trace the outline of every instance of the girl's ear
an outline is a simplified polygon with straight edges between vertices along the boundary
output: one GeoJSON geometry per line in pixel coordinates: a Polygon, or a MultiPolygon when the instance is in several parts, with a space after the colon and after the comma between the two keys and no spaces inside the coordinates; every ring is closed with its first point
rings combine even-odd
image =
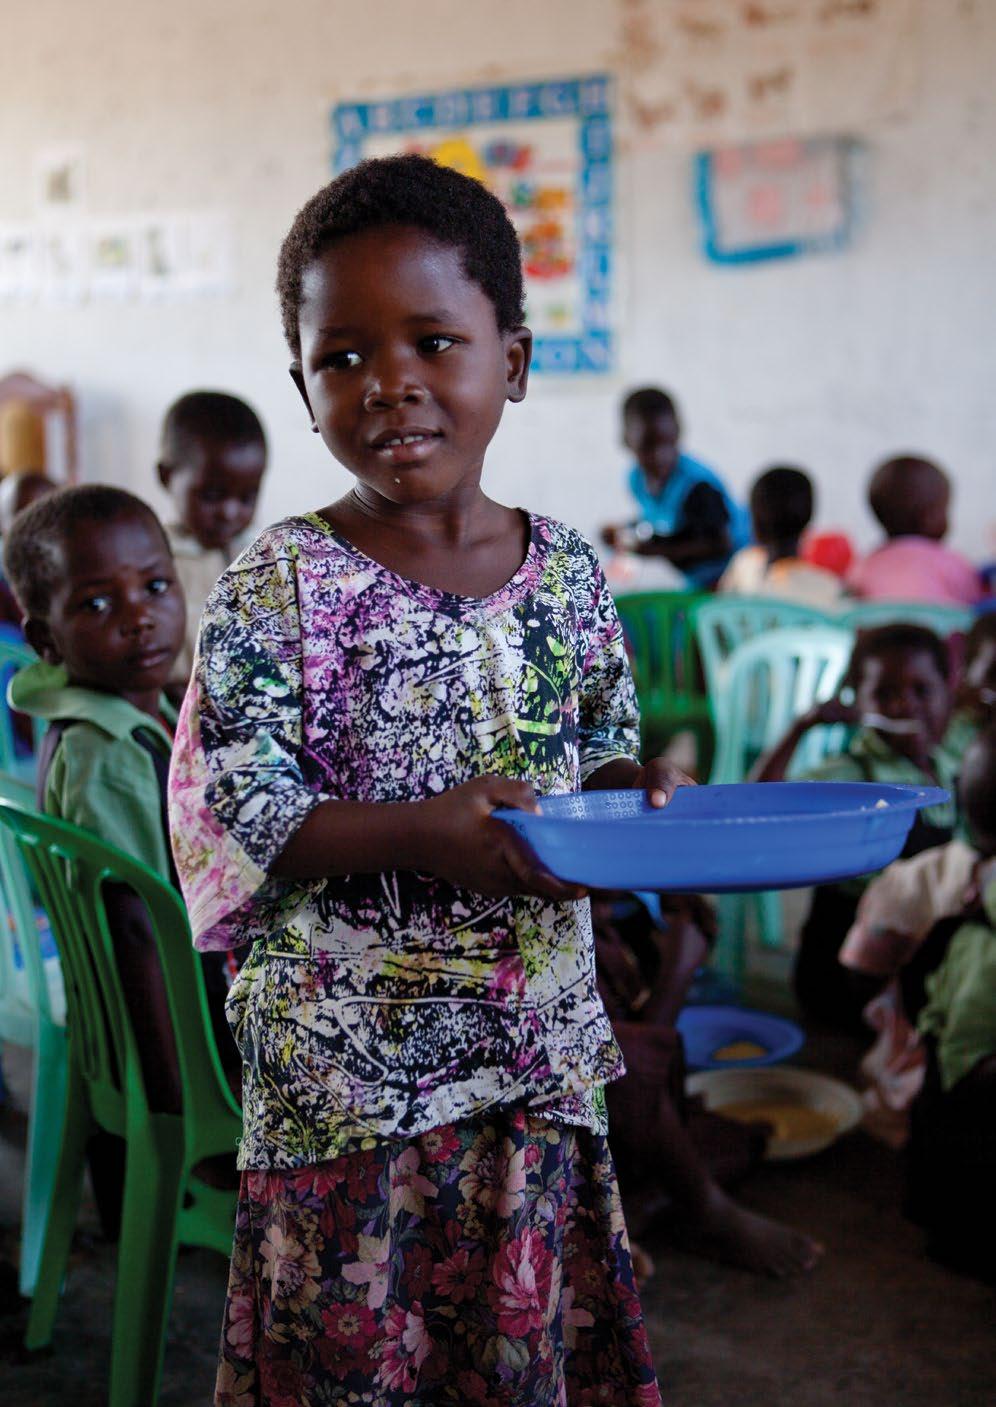
{"type": "Polygon", "coordinates": [[[507,390],[507,399],[512,402],[520,402],[525,398],[533,347],[533,339],[531,331],[525,327],[520,327],[505,335],[507,390]]]}
{"type": "Polygon", "coordinates": [[[48,664],[57,665],[62,662],[61,655],[52,636],[48,623],[41,619],[28,616],[23,623],[23,631],[26,641],[40,658],[48,664]]]}
{"type": "Polygon", "coordinates": [[[289,366],[289,373],[307,409],[313,433],[320,433],[312,410],[304,381],[301,363],[296,360],[289,366]]]}

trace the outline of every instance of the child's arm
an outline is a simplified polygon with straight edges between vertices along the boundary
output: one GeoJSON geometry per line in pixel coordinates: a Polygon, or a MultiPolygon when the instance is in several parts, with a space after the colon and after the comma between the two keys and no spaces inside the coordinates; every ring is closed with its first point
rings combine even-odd
{"type": "Polygon", "coordinates": [[[578,900],[586,893],[581,887],[563,882],[545,871],[512,830],[491,815],[497,806],[538,811],[536,796],[529,784],[498,776],[479,777],[426,800],[407,803],[371,803],[325,800],[308,815],[278,855],[269,872],[280,878],[306,879],[404,869],[430,873],[479,893],[501,897],[526,894],[558,901],[578,900]]]}
{"type": "Polygon", "coordinates": [[[815,705],[794,722],[779,742],[766,754],[760,758],[752,772],[751,780],[763,782],[784,781],[788,767],[799,744],[807,732],[815,726],[857,722],[855,710],[837,698],[815,705]]]}

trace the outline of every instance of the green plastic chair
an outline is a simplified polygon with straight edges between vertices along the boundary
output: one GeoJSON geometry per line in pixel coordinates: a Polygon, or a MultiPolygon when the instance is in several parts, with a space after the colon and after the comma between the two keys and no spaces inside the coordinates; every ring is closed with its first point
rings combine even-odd
{"type": "Polygon", "coordinates": [[[226,1083],[211,1033],[201,970],[193,949],[185,910],[179,895],[148,868],[87,832],[7,799],[0,800],[0,822],[11,831],[51,921],[66,978],[68,1050],[67,1087],[58,1166],[39,1273],[25,1340],[30,1350],[50,1342],[79,1203],[87,1138],[99,1128],[124,1138],[126,1145],[125,1185],[113,1317],[109,1407],[151,1407],[157,1400],[178,1243],[205,1246],[230,1255],[234,1225],[235,1193],[206,1186],[192,1171],[205,1157],[234,1152],[241,1129],[241,1112],[226,1083]],[[183,1113],[153,1113],[147,1099],[133,1027],[116,966],[104,895],[108,886],[125,885],[143,901],[162,972],[177,1046],[183,1113]]]}
{"type": "Polygon", "coordinates": [[[815,608],[775,598],[721,594],[708,596],[694,608],[694,627],[702,660],[707,689],[714,708],[721,692],[727,663],[734,649],[745,641],[770,630],[783,627],[834,624],[837,619],[815,608]]]}
{"type": "MultiPolygon", "coordinates": [[[[773,746],[802,712],[834,696],[845,673],[853,646],[853,632],[836,626],[815,625],[770,630],[736,647],[726,663],[720,697],[716,699],[717,751],[711,782],[732,783],[744,781],[760,750],[773,746]]],[[[748,904],[755,909],[762,944],[777,949],[784,941],[781,901],[776,892],[751,895],[721,895],[718,902],[720,934],[714,961],[716,967],[739,984],[744,977],[748,904]]],[[[846,726],[810,729],[797,751],[790,770],[797,775],[843,750],[850,733],[846,726]]]]}
{"type": "Polygon", "coordinates": [[[896,622],[906,622],[926,626],[945,639],[952,634],[969,631],[976,616],[971,608],[919,602],[868,601],[855,603],[836,617],[839,623],[855,631],[896,622]]]}
{"type": "Polygon", "coordinates": [[[641,708],[641,743],[644,757],[658,753],[677,732],[688,730],[695,736],[699,771],[707,775],[711,762],[714,741],[712,716],[692,624],[694,610],[707,594],[669,591],[622,594],[615,601],[631,653],[631,662],[641,708]]]}
{"type": "Polygon", "coordinates": [[[20,669],[37,661],[37,656],[9,626],[0,624],[0,772],[29,781],[34,777],[35,761],[47,725],[43,719],[32,718],[33,755],[25,758],[18,749],[14,725],[14,716],[7,701],[7,687],[12,676],[20,669]]]}
{"type": "MultiPolygon", "coordinates": [[[[0,921],[0,1040],[33,1049],[33,1070],[28,1117],[26,1170],[22,1201],[22,1221],[19,1288],[23,1297],[33,1296],[51,1199],[59,1148],[58,1134],[64,1105],[66,1068],[65,999],[61,967],[57,958],[43,959],[40,945],[39,914],[34,905],[28,879],[12,834],[0,827],[0,888],[7,911],[7,923],[0,921]]],[[[32,787],[16,778],[0,774],[0,797],[30,809],[33,802],[32,787]]]]}

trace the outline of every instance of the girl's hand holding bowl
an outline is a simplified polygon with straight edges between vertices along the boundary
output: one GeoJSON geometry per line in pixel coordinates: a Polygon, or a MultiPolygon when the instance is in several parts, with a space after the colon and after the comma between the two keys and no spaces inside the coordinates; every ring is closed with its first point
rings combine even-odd
{"type": "Polygon", "coordinates": [[[527,895],[557,902],[569,902],[586,898],[586,888],[556,878],[543,867],[526,843],[508,826],[493,817],[495,808],[510,808],[536,813],[540,809],[536,794],[528,783],[499,776],[483,776],[462,784],[418,804],[419,819],[416,846],[419,857],[417,868],[479,893],[496,897],[527,895]]]}

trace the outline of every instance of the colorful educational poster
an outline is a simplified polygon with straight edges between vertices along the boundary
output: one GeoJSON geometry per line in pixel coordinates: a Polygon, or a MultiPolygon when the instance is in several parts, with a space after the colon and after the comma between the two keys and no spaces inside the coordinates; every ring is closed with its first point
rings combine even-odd
{"type": "Polygon", "coordinates": [[[841,138],[814,138],[806,140],[788,139],[725,147],[699,155],[695,160],[696,190],[703,231],[703,246],[708,257],[719,263],[743,263],[839,248],[846,243],[850,231],[852,206],[851,177],[853,143],[841,138]]]}
{"type": "Polygon", "coordinates": [[[421,152],[484,182],[503,201],[521,241],[526,279],[526,317],[534,335],[534,371],[565,373],[601,373],[610,370],[612,358],[612,144],[610,79],[600,75],[561,81],[527,83],[339,105],[332,112],[336,171],[344,170],[363,158],[403,152],[421,152]]]}

